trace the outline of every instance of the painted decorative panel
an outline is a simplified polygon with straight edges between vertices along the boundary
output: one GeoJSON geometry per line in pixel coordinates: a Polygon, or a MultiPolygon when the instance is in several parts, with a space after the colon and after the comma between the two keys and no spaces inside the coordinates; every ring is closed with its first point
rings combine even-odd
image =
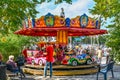
{"type": "Polygon", "coordinates": [[[51,27],[55,26],[54,25],[54,15],[51,14],[51,13],[47,13],[49,14],[45,15],[45,20],[46,26],[51,27]]]}
{"type": "Polygon", "coordinates": [[[85,14],[83,14],[80,18],[80,24],[82,28],[85,28],[88,24],[88,16],[85,14]]]}

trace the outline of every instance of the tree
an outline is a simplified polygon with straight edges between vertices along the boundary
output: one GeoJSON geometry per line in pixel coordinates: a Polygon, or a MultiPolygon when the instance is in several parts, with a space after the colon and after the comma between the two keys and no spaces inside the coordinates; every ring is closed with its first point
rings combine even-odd
{"type": "MultiPolygon", "coordinates": [[[[1,0],[0,3],[0,52],[2,52],[4,57],[9,57],[7,56],[11,54],[18,55],[20,53],[20,49],[21,50],[23,45],[31,43],[28,41],[34,38],[32,37],[20,36],[13,34],[13,32],[21,28],[22,26],[22,20],[23,20],[28,17],[33,18],[35,18],[37,13],[39,12],[36,9],[36,5],[38,4],[42,4],[44,2],[49,2],[53,0],[1,0]]],[[[71,0],[55,0],[54,3],[57,4],[62,3],[64,1],[70,4],[73,1],[71,0]]]]}
{"type": "Polygon", "coordinates": [[[95,4],[94,8],[89,11],[93,14],[101,15],[100,16],[104,18],[106,18],[104,19],[111,18],[112,20],[111,24],[112,23],[113,24],[108,25],[107,28],[109,28],[109,33],[106,41],[106,45],[109,47],[111,47],[113,52],[110,54],[113,54],[116,60],[120,61],[120,45],[119,47],[120,43],[120,0],[94,0],[96,4],[95,4]]]}
{"type": "Polygon", "coordinates": [[[36,7],[36,3],[35,2],[37,1],[31,0],[33,1],[25,0],[4,0],[0,1],[0,13],[1,11],[0,15],[0,19],[1,17],[0,22],[0,28],[2,32],[3,33],[7,33],[11,30],[14,31],[18,29],[20,29],[18,28],[23,25],[21,25],[22,23],[22,19],[23,21],[25,17],[28,16],[29,16],[34,18],[37,13],[38,13],[35,8],[36,7]]]}
{"type": "Polygon", "coordinates": [[[36,37],[32,37],[24,36],[16,35],[11,32],[11,33],[8,34],[3,36],[0,36],[0,51],[3,55],[4,59],[5,62],[8,58],[8,55],[14,55],[15,57],[21,54],[23,47],[23,46],[27,46],[31,47],[29,46],[32,42],[33,44],[33,41],[36,41],[36,37]]]}
{"type": "MultiPolygon", "coordinates": [[[[22,20],[23,20],[27,17],[35,18],[37,13],[39,12],[36,10],[36,5],[39,4],[40,4],[47,1],[48,2],[53,1],[51,0],[1,0],[0,3],[0,31],[3,35],[3,33],[8,33],[10,29],[11,30],[14,31],[21,27],[22,25],[22,20]]],[[[55,0],[55,4],[62,3],[64,1],[68,3],[70,3],[73,1],[71,0],[55,0]]]]}

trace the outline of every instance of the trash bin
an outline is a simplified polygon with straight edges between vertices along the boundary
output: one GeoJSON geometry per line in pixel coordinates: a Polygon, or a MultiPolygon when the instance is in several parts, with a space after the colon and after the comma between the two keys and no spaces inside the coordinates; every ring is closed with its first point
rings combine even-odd
{"type": "Polygon", "coordinates": [[[6,80],[6,65],[0,65],[0,80],[6,80]]]}

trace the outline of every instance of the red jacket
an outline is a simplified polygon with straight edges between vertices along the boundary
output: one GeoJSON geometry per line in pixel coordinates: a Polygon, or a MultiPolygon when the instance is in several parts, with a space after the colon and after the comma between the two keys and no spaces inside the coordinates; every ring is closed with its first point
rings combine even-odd
{"type": "Polygon", "coordinates": [[[46,61],[51,62],[53,62],[53,47],[51,46],[47,46],[46,50],[47,54],[46,57],[46,61]]]}
{"type": "Polygon", "coordinates": [[[22,52],[22,53],[26,59],[28,57],[27,54],[27,49],[24,49],[22,52]]]}

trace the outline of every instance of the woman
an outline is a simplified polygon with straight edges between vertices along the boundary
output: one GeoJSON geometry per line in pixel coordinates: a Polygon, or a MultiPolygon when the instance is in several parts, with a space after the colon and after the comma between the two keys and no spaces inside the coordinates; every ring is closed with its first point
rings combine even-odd
{"type": "Polygon", "coordinates": [[[107,65],[109,61],[110,51],[108,48],[106,51],[106,63],[107,65]]]}
{"type": "Polygon", "coordinates": [[[98,50],[96,52],[98,60],[98,63],[102,64],[101,63],[102,56],[102,52],[101,48],[98,48],[98,50]]]}
{"type": "Polygon", "coordinates": [[[18,72],[25,77],[25,75],[20,67],[21,65],[16,63],[14,60],[14,56],[12,54],[11,56],[10,54],[9,59],[6,64],[7,65],[7,69],[11,71],[11,72],[18,73],[18,72]]]}
{"type": "Polygon", "coordinates": [[[18,71],[17,63],[15,63],[14,58],[14,56],[12,55],[10,55],[8,60],[6,64],[7,64],[7,69],[11,71],[11,72],[15,72],[18,71]]]}

